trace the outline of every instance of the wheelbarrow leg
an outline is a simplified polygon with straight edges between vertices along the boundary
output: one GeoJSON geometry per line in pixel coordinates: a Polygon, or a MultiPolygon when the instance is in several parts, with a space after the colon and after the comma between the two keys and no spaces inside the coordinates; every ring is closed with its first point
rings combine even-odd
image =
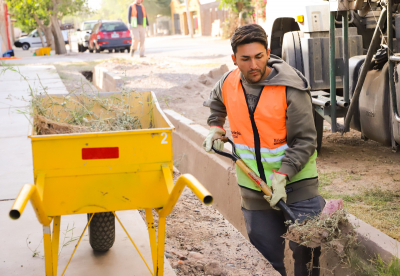
{"type": "Polygon", "coordinates": [[[53,224],[52,244],[53,265],[53,275],[56,276],[57,276],[58,259],[59,245],[60,228],[61,220],[61,216],[56,216],[58,217],[54,217],[53,224]]]}
{"type": "Polygon", "coordinates": [[[157,272],[155,275],[159,276],[163,276],[164,268],[164,260],[165,240],[165,233],[166,217],[164,216],[159,216],[158,227],[158,254],[157,258],[158,260],[157,265],[158,267],[157,272]]]}
{"type": "Polygon", "coordinates": [[[50,225],[46,226],[43,226],[43,232],[44,250],[45,266],[46,276],[53,276],[53,256],[52,251],[51,232],[50,225]]]}
{"type": "Polygon", "coordinates": [[[153,265],[154,273],[156,276],[157,266],[157,244],[155,228],[153,216],[152,211],[152,209],[145,209],[146,214],[146,218],[149,235],[151,250],[153,265]]]}

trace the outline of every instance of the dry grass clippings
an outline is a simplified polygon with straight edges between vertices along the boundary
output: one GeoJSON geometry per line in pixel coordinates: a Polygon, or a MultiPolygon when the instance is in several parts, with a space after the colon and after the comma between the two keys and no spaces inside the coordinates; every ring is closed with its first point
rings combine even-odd
{"type": "Polygon", "coordinates": [[[289,226],[289,230],[284,236],[284,238],[305,246],[313,248],[320,247],[320,246],[324,249],[333,249],[340,258],[345,258],[348,251],[357,245],[357,240],[353,225],[349,221],[347,217],[347,212],[343,210],[336,210],[331,216],[327,215],[323,215],[304,220],[302,223],[295,223],[289,226]]]}

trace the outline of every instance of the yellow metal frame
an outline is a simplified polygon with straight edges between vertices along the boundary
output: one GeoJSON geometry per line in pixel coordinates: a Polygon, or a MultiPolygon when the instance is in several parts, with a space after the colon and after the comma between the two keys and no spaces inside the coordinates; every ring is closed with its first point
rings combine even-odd
{"type": "MultiPolygon", "coordinates": [[[[147,225],[149,235],[151,252],[153,264],[153,271],[152,271],[132,239],[114,211],[112,211],[114,215],[139,253],[152,275],[161,276],[164,274],[165,226],[166,228],[166,218],[172,211],[183,190],[187,185],[204,204],[208,205],[212,203],[213,199],[210,193],[191,174],[185,174],[179,177],[174,186],[173,183],[172,174],[167,166],[163,166],[162,169],[166,183],[172,184],[166,203],[162,208],[156,208],[159,216],[158,227],[158,242],[157,240],[152,208],[145,209],[147,225]]],[[[61,216],[48,217],[42,201],[40,198],[36,185],[26,184],[22,188],[13,205],[10,212],[11,219],[18,219],[21,215],[28,201],[30,200],[39,221],[43,226],[43,233],[46,276],[57,276],[58,256],[59,238],[60,232],[61,216]],[[49,227],[53,221],[53,230],[49,227]]],[[[64,274],[89,224],[94,215],[92,215],[84,229],[72,254],[62,274],[64,274]]]]}
{"type": "MultiPolygon", "coordinates": [[[[131,131],[38,136],[31,132],[35,184],[25,184],[16,199],[10,213],[10,218],[19,219],[28,201],[31,201],[39,221],[43,226],[43,233],[46,276],[57,275],[61,215],[104,212],[112,212],[137,250],[136,245],[114,211],[137,209],[145,209],[153,266],[152,270],[140,253],[152,275],[160,276],[164,275],[164,250],[166,217],[171,213],[185,186],[189,187],[204,204],[211,204],[213,199],[209,192],[192,176],[187,174],[180,176],[174,185],[173,181],[172,168],[172,133],[173,127],[160,108],[154,94],[150,92],[143,92],[140,97],[133,97],[128,93],[123,95],[131,100],[132,112],[141,113],[141,124],[150,128],[131,131]],[[87,148],[99,148],[119,148],[119,158],[94,160],[84,160],[82,152],[87,148]],[[157,240],[152,209],[158,212],[158,238],[157,240]],[[51,232],[51,221],[53,224],[51,232]]],[[[93,216],[92,216],[85,228],[64,270],[64,274],[93,216]]],[[[58,95],[48,95],[47,101],[59,102],[64,99],[58,95]]],[[[123,94],[103,94],[104,97],[119,97],[123,94]]],[[[86,99],[76,99],[82,102],[86,99]]],[[[56,110],[61,105],[55,105],[56,110]]]]}

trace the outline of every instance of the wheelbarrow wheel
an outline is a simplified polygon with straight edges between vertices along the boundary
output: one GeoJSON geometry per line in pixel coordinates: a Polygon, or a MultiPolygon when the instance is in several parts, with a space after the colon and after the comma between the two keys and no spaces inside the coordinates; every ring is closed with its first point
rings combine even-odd
{"type": "MultiPolygon", "coordinates": [[[[89,241],[91,246],[93,250],[102,252],[107,251],[112,247],[115,241],[115,218],[112,212],[105,212],[103,213],[95,213],[88,228],[89,237],[89,241]]],[[[88,214],[88,220],[89,220],[92,214],[88,214]]]]}

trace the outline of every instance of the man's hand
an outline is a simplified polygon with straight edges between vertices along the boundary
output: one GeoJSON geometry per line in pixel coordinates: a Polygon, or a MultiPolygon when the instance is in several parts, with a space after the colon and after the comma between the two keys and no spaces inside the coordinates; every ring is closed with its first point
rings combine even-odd
{"type": "Polygon", "coordinates": [[[224,147],[224,143],[220,139],[225,136],[226,132],[223,128],[216,126],[211,126],[209,133],[203,143],[203,147],[206,152],[211,153],[215,153],[212,149],[212,145],[213,145],[215,149],[223,151],[224,147]]]}
{"type": "Polygon", "coordinates": [[[273,193],[271,197],[265,195],[264,198],[265,199],[269,202],[271,207],[276,210],[280,210],[276,205],[279,201],[281,198],[286,204],[287,196],[285,189],[286,184],[287,180],[287,175],[283,173],[278,172],[274,170],[271,187],[273,193]]]}

